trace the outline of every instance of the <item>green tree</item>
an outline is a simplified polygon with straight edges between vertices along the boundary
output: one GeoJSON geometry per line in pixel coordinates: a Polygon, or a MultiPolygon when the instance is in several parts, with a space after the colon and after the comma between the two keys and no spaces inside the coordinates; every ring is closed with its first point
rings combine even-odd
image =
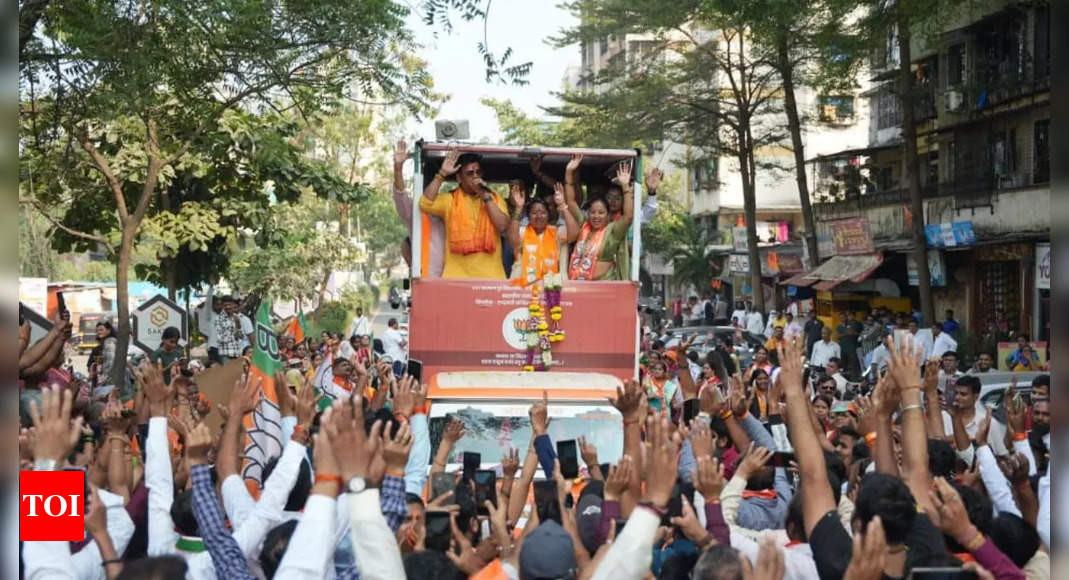
{"type": "MultiPolygon", "coordinates": [[[[563,31],[555,41],[560,45],[597,42],[605,36],[623,37],[630,33],[645,33],[652,37],[640,55],[611,62],[591,80],[596,90],[566,93],[562,98],[574,107],[595,109],[634,139],[644,142],[666,139],[691,145],[700,152],[695,157],[728,157],[737,163],[741,182],[747,226],[748,249],[751,264],[759,264],[756,225],[756,179],[759,171],[783,170],[777,163],[765,161],[756,153],[765,148],[782,146],[787,135],[773,118],[781,109],[781,86],[766,52],[752,42],[754,24],[762,9],[755,3],[721,0],[705,2],[666,3],[649,0],[575,0],[566,5],[581,20],[579,25],[563,31]]],[[[754,267],[751,271],[752,287],[761,288],[761,269],[754,267]]],[[[764,310],[764,294],[755,292],[753,297],[755,308],[764,310]]]]}
{"type": "MultiPolygon", "coordinates": [[[[407,8],[386,0],[307,0],[296,3],[189,2],[185,0],[150,0],[137,3],[71,0],[49,3],[35,23],[37,34],[20,45],[20,81],[23,121],[19,159],[39,175],[32,188],[22,183],[22,201],[50,212],[66,211],[52,223],[71,237],[106,248],[116,263],[119,340],[116,357],[125,360],[128,343],[128,281],[133,247],[147,215],[166,207],[160,197],[182,174],[204,175],[212,159],[202,148],[206,136],[218,134],[227,111],[263,112],[283,105],[302,115],[312,114],[340,98],[379,91],[414,110],[427,94],[426,72],[403,70],[400,56],[413,42],[404,25],[407,8]]],[[[124,365],[115,365],[114,382],[124,380],[124,365]]],[[[288,188],[290,178],[275,184],[288,188]]]]}
{"type": "Polygon", "coordinates": [[[660,201],[660,206],[656,217],[643,227],[643,245],[647,251],[662,255],[672,264],[674,273],[673,278],[675,282],[692,285],[701,292],[708,289],[716,273],[716,263],[711,247],[719,242],[719,232],[705,228],[676,201],[669,197],[660,201]]]}
{"type": "Polygon", "coordinates": [[[229,280],[250,294],[280,300],[306,300],[318,296],[321,304],[326,285],[332,273],[339,270],[348,270],[355,262],[367,259],[367,254],[352,237],[343,234],[332,208],[324,207],[323,201],[308,191],[296,203],[275,205],[270,208],[268,217],[261,226],[261,234],[270,240],[261,246],[252,246],[237,255],[231,265],[229,280]]]}

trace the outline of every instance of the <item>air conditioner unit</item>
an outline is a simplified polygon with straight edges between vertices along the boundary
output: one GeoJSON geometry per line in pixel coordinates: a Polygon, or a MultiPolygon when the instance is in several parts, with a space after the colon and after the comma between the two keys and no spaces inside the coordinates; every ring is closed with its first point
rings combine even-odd
{"type": "Polygon", "coordinates": [[[964,106],[964,94],[959,90],[949,90],[944,93],[944,109],[948,112],[958,112],[963,110],[964,106]]]}

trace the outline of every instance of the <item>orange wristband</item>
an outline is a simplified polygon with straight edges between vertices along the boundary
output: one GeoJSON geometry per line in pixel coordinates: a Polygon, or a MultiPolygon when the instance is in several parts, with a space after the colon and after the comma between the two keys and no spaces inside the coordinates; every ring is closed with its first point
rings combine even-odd
{"type": "Polygon", "coordinates": [[[314,483],[327,482],[332,482],[338,484],[339,486],[343,484],[341,476],[336,474],[323,473],[319,473],[315,475],[314,483]]]}
{"type": "Polygon", "coordinates": [[[875,444],[877,437],[876,432],[871,432],[865,435],[864,439],[868,447],[872,448],[875,444]]]}
{"type": "Polygon", "coordinates": [[[1027,433],[1015,433],[1013,437],[1014,442],[1015,441],[1025,441],[1029,438],[1027,433]]]}
{"type": "Polygon", "coordinates": [[[725,420],[733,416],[733,412],[729,409],[724,411],[720,412],[720,417],[725,420]]]}

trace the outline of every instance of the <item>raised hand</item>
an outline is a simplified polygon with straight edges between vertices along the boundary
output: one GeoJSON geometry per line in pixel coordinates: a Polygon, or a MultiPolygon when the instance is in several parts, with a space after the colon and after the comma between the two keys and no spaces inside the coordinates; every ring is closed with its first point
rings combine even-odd
{"type": "Polygon", "coordinates": [[[145,395],[150,412],[150,416],[157,417],[167,416],[174,398],[174,386],[167,384],[164,380],[162,367],[157,363],[152,363],[146,360],[135,370],[134,375],[145,395]]]}
{"type": "Polygon", "coordinates": [[[1026,433],[1026,422],[1027,410],[1024,404],[1015,397],[1017,384],[1017,378],[1015,374],[1011,380],[1011,386],[1006,390],[1004,403],[1007,413],[1007,423],[1013,433],[1026,433]]]}
{"type": "Polygon", "coordinates": [[[186,441],[185,449],[186,461],[190,466],[204,464],[208,463],[208,456],[213,444],[213,439],[211,431],[206,424],[202,423],[192,429],[188,434],[186,441]]]}
{"type": "Polygon", "coordinates": [[[408,158],[407,145],[404,139],[399,139],[396,144],[393,159],[395,167],[402,167],[408,158]]]}
{"type": "Polygon", "coordinates": [[[503,479],[514,479],[516,473],[519,469],[520,465],[520,459],[518,450],[514,448],[510,448],[507,454],[502,459],[501,465],[503,474],[503,479]]]}
{"type": "Polygon", "coordinates": [[[754,580],[782,580],[784,576],[785,566],[783,553],[777,545],[774,537],[771,532],[765,531],[760,540],[757,561],[754,567],[754,572],[753,576],[754,580]]]}
{"type": "Polygon", "coordinates": [[[588,466],[594,466],[598,465],[598,454],[597,447],[583,436],[580,436],[578,440],[578,444],[581,456],[584,462],[588,466]]]}
{"type": "Polygon", "coordinates": [[[719,502],[720,495],[726,483],[723,473],[723,467],[717,459],[710,457],[699,457],[697,461],[697,465],[696,469],[692,471],[692,480],[696,489],[701,493],[706,502],[719,502]]]}
{"type": "Polygon", "coordinates": [[[859,413],[858,426],[859,433],[863,436],[876,431],[878,421],[875,406],[869,397],[863,396],[858,398],[854,401],[859,413]]]}
{"type": "Polygon", "coordinates": [[[572,172],[578,170],[584,157],[583,154],[574,154],[571,158],[566,166],[566,172],[572,172]]]}
{"type": "Polygon", "coordinates": [[[107,533],[107,509],[99,495],[99,490],[96,485],[90,484],[90,492],[85,498],[88,505],[84,506],[85,514],[84,526],[86,530],[95,537],[107,533]]]}
{"type": "MultiPolygon", "coordinates": [[[[395,389],[391,409],[396,413],[407,417],[411,416],[415,407],[415,396],[412,391],[414,381],[411,376],[405,375],[400,382],[395,383],[395,389]]],[[[415,385],[418,390],[419,386],[417,382],[415,385]]]]}
{"type": "Polygon", "coordinates": [[[774,453],[770,450],[762,447],[757,447],[755,443],[751,443],[745,455],[741,461],[735,473],[744,479],[748,479],[768,463],[774,453]]]}
{"type": "Polygon", "coordinates": [[[711,416],[715,416],[719,415],[723,406],[723,401],[721,400],[719,386],[710,386],[699,391],[699,408],[700,412],[709,414],[711,416]]]}
{"type": "Polygon", "coordinates": [[[888,373],[900,389],[920,388],[921,384],[920,371],[920,354],[912,336],[904,335],[898,348],[894,347],[893,340],[888,336],[885,342],[889,353],[887,364],[888,373]]]}
{"type": "Polygon", "coordinates": [[[564,211],[567,207],[565,195],[563,185],[559,183],[554,183],[554,194],[553,199],[556,206],[560,211],[564,211]]]}
{"type": "Polygon", "coordinates": [[[447,425],[443,434],[443,440],[448,442],[453,445],[465,436],[465,423],[457,419],[451,419],[447,425]]]}
{"type": "Polygon", "coordinates": [[[625,424],[641,421],[645,417],[647,409],[646,395],[645,391],[636,380],[626,380],[623,387],[617,387],[617,394],[615,398],[609,397],[606,399],[622,414],[625,424]]]}
{"type": "MultiPolygon", "coordinates": [[[[352,399],[344,399],[335,402],[333,406],[325,411],[321,417],[321,425],[328,437],[343,481],[347,481],[355,476],[366,477],[371,457],[366,448],[366,443],[369,438],[364,432],[364,418],[360,400],[357,398],[355,405],[352,399]]],[[[376,424],[381,430],[381,422],[376,424]]]]}
{"type": "Polygon", "coordinates": [[[414,440],[408,423],[406,422],[396,429],[392,439],[387,432],[382,434],[382,453],[387,473],[403,475],[414,440]]]}
{"type": "Polygon", "coordinates": [[[959,494],[945,478],[939,477],[934,480],[934,489],[929,492],[929,496],[939,515],[941,529],[949,536],[963,545],[967,545],[975,534],[976,529],[970,522],[967,511],[959,494]]]}
{"type": "Polygon", "coordinates": [[[619,500],[622,495],[627,489],[630,483],[632,474],[633,464],[631,457],[627,455],[623,455],[617,465],[610,467],[610,471],[606,480],[604,488],[604,500],[619,500]]]}
{"type": "Polygon", "coordinates": [[[873,393],[873,405],[878,418],[881,421],[889,419],[898,407],[900,403],[901,394],[899,389],[893,378],[886,372],[879,376],[876,386],[873,393]]]}
{"type": "Polygon", "coordinates": [[[1027,484],[1029,476],[1028,474],[1030,465],[1028,458],[1022,453],[1015,453],[1004,458],[997,459],[1000,468],[1006,477],[1014,486],[1027,484]]]}
{"type": "Polygon", "coordinates": [[[664,173],[659,168],[653,168],[646,174],[644,183],[646,190],[650,195],[654,195],[659,189],[664,173]]]}
{"type": "Polygon", "coordinates": [[[520,183],[514,182],[510,184],[510,198],[513,207],[517,210],[521,210],[525,207],[526,197],[523,187],[520,183]]]}
{"type": "Polygon", "coordinates": [[[35,400],[30,402],[30,413],[33,425],[33,442],[32,447],[35,460],[49,460],[58,462],[67,457],[75,446],[81,433],[83,418],[80,416],[71,422],[72,395],[70,391],[56,387],[47,387],[42,390],[40,413],[35,400]]]}
{"type": "Polygon", "coordinates": [[[296,413],[298,420],[298,424],[305,426],[311,426],[315,416],[316,410],[316,396],[314,388],[309,385],[305,385],[297,395],[296,400],[296,413]]]}
{"type": "Polygon", "coordinates": [[[459,169],[458,160],[460,156],[460,152],[456,148],[452,148],[448,152],[443,161],[440,171],[440,173],[446,176],[451,176],[457,173],[459,169]]]}
{"type": "Polygon", "coordinates": [[[548,393],[544,389],[542,400],[534,402],[529,410],[529,414],[533,435],[536,437],[547,433],[549,421],[548,414],[548,393]]]}
{"type": "Polygon", "coordinates": [[[714,454],[714,446],[711,429],[704,421],[696,420],[691,423],[689,437],[694,455],[698,459],[705,457],[710,459],[714,454]]]}
{"type": "Polygon", "coordinates": [[[296,407],[296,397],[290,390],[284,375],[281,371],[276,371],[274,375],[275,388],[279,404],[280,414],[283,417],[291,416],[295,415],[296,407]]]}
{"type": "Polygon", "coordinates": [[[740,417],[746,414],[750,406],[750,400],[747,396],[746,389],[740,376],[737,374],[731,377],[732,385],[729,402],[730,408],[732,412],[736,417],[740,417]]]}
{"type": "Polygon", "coordinates": [[[666,415],[659,416],[652,415],[647,418],[647,431],[648,437],[646,447],[649,466],[647,477],[646,500],[651,502],[655,506],[664,508],[667,504],[678,473],[678,460],[679,442],[677,436],[670,435],[670,426],[671,422],[666,415]]]}
{"type": "Polygon", "coordinates": [[[620,163],[616,167],[616,179],[619,185],[624,191],[629,191],[631,183],[632,166],[630,161],[625,161],[620,163]]]}
{"type": "Polygon", "coordinates": [[[864,534],[855,534],[853,538],[852,557],[844,576],[845,580],[878,580],[882,577],[886,562],[887,553],[885,535],[880,517],[876,516],[868,523],[864,534]]]}
{"type": "Polygon", "coordinates": [[[803,374],[802,363],[802,357],[803,349],[801,337],[796,337],[785,340],[779,353],[780,371],[778,375],[778,381],[783,390],[784,394],[788,395],[802,391],[803,374]]]}
{"type": "MultiPolygon", "coordinates": [[[[262,394],[261,389],[263,378],[258,376],[254,381],[251,377],[247,379],[243,377],[237,380],[231,393],[228,405],[230,417],[239,418],[248,413],[252,412],[258,405],[262,394]]],[[[283,384],[280,388],[284,388],[283,384]]]]}

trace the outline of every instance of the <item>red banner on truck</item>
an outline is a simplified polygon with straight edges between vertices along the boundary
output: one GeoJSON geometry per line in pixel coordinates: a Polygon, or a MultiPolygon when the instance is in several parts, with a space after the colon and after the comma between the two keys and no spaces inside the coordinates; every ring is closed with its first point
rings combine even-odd
{"type": "Polygon", "coordinates": [[[524,329],[529,317],[531,290],[493,280],[415,279],[412,288],[412,308],[409,326],[409,357],[423,363],[423,381],[429,384],[431,397],[466,398],[529,398],[540,395],[543,387],[556,399],[601,399],[615,392],[615,386],[635,376],[638,323],[636,307],[638,288],[631,282],[594,282],[564,281],[561,298],[563,341],[552,343],[553,366],[546,372],[526,372],[522,370],[527,356],[527,346],[524,329]]]}

